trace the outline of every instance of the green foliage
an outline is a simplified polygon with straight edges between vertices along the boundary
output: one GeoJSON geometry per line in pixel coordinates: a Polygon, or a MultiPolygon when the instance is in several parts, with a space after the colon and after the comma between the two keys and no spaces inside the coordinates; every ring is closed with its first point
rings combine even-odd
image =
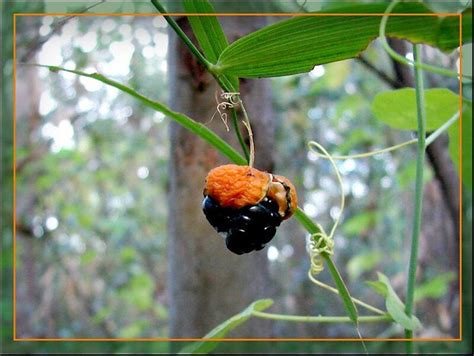
{"type": "MultiPolygon", "coordinates": [[[[223,338],[231,331],[249,319],[252,315],[252,311],[262,311],[268,308],[273,304],[273,300],[269,299],[262,299],[254,302],[240,313],[232,317],[219,325],[204,336],[204,339],[223,338]]],[[[189,354],[187,353],[196,354],[205,354],[210,352],[218,346],[219,342],[213,341],[201,341],[190,345],[184,348],[180,353],[189,354]]]]}
{"type": "Polygon", "coordinates": [[[419,301],[428,298],[439,298],[444,296],[448,292],[450,283],[455,279],[455,274],[451,272],[447,272],[436,276],[422,284],[418,286],[415,292],[415,301],[419,301]]]}
{"type": "MultiPolygon", "coordinates": [[[[383,92],[376,95],[372,105],[372,109],[374,116],[378,119],[394,128],[415,131],[417,127],[417,115],[416,106],[415,89],[411,88],[402,89],[383,92]]],[[[459,109],[459,96],[447,89],[441,88],[425,89],[425,104],[427,121],[426,124],[427,131],[434,131],[451,118],[459,109]]]]}
{"type": "Polygon", "coordinates": [[[382,295],[385,299],[385,304],[388,312],[392,318],[406,329],[413,330],[422,327],[419,321],[413,314],[410,318],[405,312],[405,307],[391,285],[389,279],[383,274],[379,272],[378,275],[379,281],[372,281],[368,284],[373,290],[382,295]]]}
{"type": "MultiPolygon", "coordinates": [[[[366,48],[371,41],[378,36],[380,17],[376,16],[356,16],[352,17],[332,16],[301,16],[276,23],[241,38],[231,44],[222,52],[215,69],[217,73],[233,75],[246,78],[272,77],[296,74],[310,71],[315,65],[333,62],[355,57],[366,48]]],[[[446,51],[452,50],[459,46],[458,34],[459,28],[451,26],[440,26],[440,20],[434,16],[417,16],[400,17],[394,16],[389,19],[386,35],[428,44],[446,51]],[[445,39],[452,39],[438,44],[438,37],[442,30],[445,39]]],[[[382,13],[386,9],[386,4],[361,4],[356,6],[352,5],[338,8],[334,13],[382,13]]],[[[418,3],[402,3],[397,6],[394,12],[407,13],[430,13],[425,5],[418,3]]]]}
{"type": "Polygon", "coordinates": [[[159,102],[150,99],[142,95],[131,88],[97,73],[87,73],[75,70],[70,70],[56,66],[38,65],[40,67],[46,67],[52,72],[63,71],[94,79],[114,87],[130,95],[141,102],[142,104],[162,113],[168,116],[186,128],[212,145],[221,153],[234,162],[240,164],[246,164],[247,162],[242,156],[225,141],[204,125],[192,119],[186,115],[173,111],[165,105],[159,102]]]}
{"type": "Polygon", "coordinates": [[[460,123],[459,119],[454,125],[452,125],[448,132],[450,141],[449,144],[449,151],[451,158],[460,173],[460,157],[462,160],[462,174],[463,182],[472,192],[472,116],[472,102],[464,99],[462,118],[462,159],[459,151],[460,147],[460,123]]]}
{"type": "Polygon", "coordinates": [[[369,211],[354,216],[343,223],[345,224],[341,227],[344,233],[348,235],[359,235],[365,231],[371,228],[376,223],[378,216],[378,211],[369,211]]]}
{"type": "MultiPolygon", "coordinates": [[[[207,59],[213,63],[217,62],[218,58],[222,52],[228,45],[228,41],[216,17],[214,16],[189,16],[188,19],[195,35],[203,52],[207,59]]],[[[215,12],[211,4],[207,1],[185,0],[184,3],[185,9],[187,13],[213,13],[215,12]]]]}
{"type": "MultiPolygon", "coordinates": [[[[226,37],[219,22],[215,16],[188,16],[191,27],[205,56],[211,63],[215,64],[223,50],[229,45],[226,37]]],[[[184,6],[186,13],[215,13],[213,6],[210,2],[203,0],[184,0],[184,6]]],[[[230,76],[226,76],[227,80],[231,83],[235,91],[238,91],[239,85],[238,78],[230,76]]]]}
{"type": "MultiPolygon", "coordinates": [[[[374,100],[372,106],[373,113],[376,118],[394,128],[406,130],[416,130],[417,122],[415,90],[411,88],[383,92],[377,95],[374,100]]],[[[426,124],[428,131],[433,131],[437,129],[441,126],[458,112],[460,101],[459,96],[447,89],[441,88],[425,89],[425,104],[427,121],[426,124]]],[[[463,165],[462,169],[463,175],[463,182],[472,190],[472,164],[471,160],[472,154],[472,102],[463,98],[462,113],[462,120],[463,126],[462,133],[463,137],[462,158],[463,165]]],[[[459,135],[460,129],[459,120],[449,128],[448,132],[450,140],[449,146],[449,150],[451,158],[460,172],[459,161],[460,161],[459,142],[459,135]]]]}
{"type": "MultiPolygon", "coordinates": [[[[439,26],[439,36],[437,42],[440,48],[447,48],[459,45],[459,18],[452,16],[442,18],[441,22],[439,26]],[[457,44],[455,45],[456,40],[457,44]]],[[[472,41],[472,8],[467,8],[462,14],[462,43],[466,43],[472,41]]]]}
{"type": "MultiPolygon", "coordinates": [[[[416,161],[409,161],[406,165],[397,172],[397,179],[399,184],[402,189],[406,189],[410,187],[416,176],[416,161]]],[[[433,177],[433,173],[429,166],[425,165],[424,173],[423,177],[424,183],[429,182],[433,177]]]]}

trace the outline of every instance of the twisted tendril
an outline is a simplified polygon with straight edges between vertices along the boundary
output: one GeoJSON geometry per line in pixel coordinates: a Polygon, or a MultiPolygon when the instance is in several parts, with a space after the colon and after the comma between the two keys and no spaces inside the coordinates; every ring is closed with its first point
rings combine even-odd
{"type": "Polygon", "coordinates": [[[335,171],[341,192],[340,207],[340,211],[338,216],[336,219],[329,235],[325,231],[322,226],[318,224],[320,231],[311,235],[308,244],[308,251],[310,256],[311,266],[309,272],[310,278],[322,272],[324,268],[324,261],[321,255],[324,254],[333,256],[334,252],[334,234],[344,210],[345,202],[345,198],[343,188],[343,181],[338,168],[333,158],[322,145],[315,141],[310,141],[308,144],[310,151],[317,153],[315,150],[316,149],[324,153],[325,158],[329,159],[335,171]]]}

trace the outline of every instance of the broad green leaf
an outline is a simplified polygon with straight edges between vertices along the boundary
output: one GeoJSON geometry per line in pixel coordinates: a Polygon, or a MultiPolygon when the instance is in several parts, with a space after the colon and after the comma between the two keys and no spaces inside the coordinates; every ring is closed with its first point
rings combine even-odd
{"type": "Polygon", "coordinates": [[[379,282],[383,283],[386,287],[385,304],[388,312],[393,319],[407,330],[413,330],[421,327],[421,324],[417,318],[413,315],[410,318],[405,312],[405,307],[404,305],[392,287],[388,278],[382,273],[378,273],[379,282]]]}
{"type": "MultiPolygon", "coordinates": [[[[449,48],[455,48],[459,46],[459,27],[460,23],[459,17],[455,16],[450,16],[448,17],[444,17],[441,21],[439,29],[438,45],[440,49],[449,48]]],[[[462,13],[462,43],[466,43],[472,41],[472,10],[473,9],[469,8],[462,13]]]]}
{"type": "Polygon", "coordinates": [[[425,298],[439,298],[443,296],[448,292],[449,288],[449,283],[455,279],[455,274],[451,272],[447,272],[436,276],[430,280],[417,287],[415,291],[415,301],[421,300],[425,298]]]}
{"type": "MultiPolygon", "coordinates": [[[[464,100],[463,104],[462,121],[462,179],[464,184],[472,191],[472,102],[468,100],[464,100]]],[[[459,120],[448,129],[449,140],[449,153],[458,171],[461,172],[460,167],[460,141],[459,137],[460,127],[460,122],[459,120]]]]}
{"type": "MultiPolygon", "coordinates": [[[[262,299],[254,302],[240,313],[230,318],[212,330],[204,336],[204,339],[217,339],[225,337],[229,332],[248,320],[252,315],[252,311],[261,311],[268,308],[273,304],[273,300],[269,299],[262,299]]],[[[180,354],[185,354],[189,353],[198,354],[208,353],[217,347],[219,342],[217,341],[200,341],[183,348],[180,352],[180,354]]]]}
{"type": "MultiPolygon", "coordinates": [[[[215,16],[187,16],[194,34],[205,56],[211,63],[215,64],[223,50],[228,46],[228,41],[219,22],[215,16]]],[[[214,9],[211,3],[206,0],[184,0],[184,7],[186,12],[191,14],[202,13],[215,13],[214,9]]],[[[226,77],[233,87],[233,90],[238,91],[239,84],[238,82],[238,78],[233,76],[226,76],[226,77]]]]}
{"type": "MultiPolygon", "coordinates": [[[[318,12],[306,15],[278,22],[241,38],[229,45],[221,54],[215,70],[220,73],[249,78],[281,76],[308,72],[316,65],[357,57],[378,35],[381,17],[377,16],[317,16],[318,12]]],[[[395,37],[409,40],[416,43],[424,43],[437,47],[439,31],[443,30],[443,36],[455,38],[459,37],[459,29],[454,26],[445,26],[441,29],[441,20],[435,16],[393,16],[389,19],[386,31],[387,36],[395,37]]],[[[341,7],[332,13],[384,13],[387,4],[360,4],[341,7]]],[[[430,13],[429,9],[421,3],[400,3],[395,9],[394,13],[430,13]]],[[[448,42],[444,41],[440,47],[443,51],[449,51],[459,46],[459,43],[448,42]]]]}
{"type": "MultiPolygon", "coordinates": [[[[415,90],[410,88],[388,91],[376,95],[372,105],[372,110],[375,117],[381,121],[397,129],[411,130],[415,131],[417,128],[417,115],[415,90]]],[[[459,109],[459,96],[447,89],[437,88],[425,90],[426,126],[428,131],[434,131],[451,118],[459,109]]],[[[463,98],[462,127],[462,163],[462,178],[467,187],[472,190],[472,164],[471,160],[472,144],[472,102],[463,98]]],[[[460,142],[459,138],[460,126],[458,119],[448,130],[449,140],[449,149],[450,155],[459,172],[461,172],[459,164],[460,156],[460,142]]]]}
{"type": "MultiPolygon", "coordinates": [[[[411,88],[403,88],[405,89],[394,90],[383,92],[376,95],[372,104],[372,112],[376,118],[394,128],[408,130],[417,130],[417,114],[415,89],[411,88]]],[[[451,118],[459,109],[459,96],[447,89],[439,88],[425,90],[426,126],[427,131],[434,131],[451,118]]]]}

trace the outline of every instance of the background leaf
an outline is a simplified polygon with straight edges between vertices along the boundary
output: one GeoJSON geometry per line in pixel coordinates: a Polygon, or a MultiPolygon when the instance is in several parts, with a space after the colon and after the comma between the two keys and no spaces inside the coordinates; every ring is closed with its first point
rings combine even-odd
{"type": "MultiPolygon", "coordinates": [[[[406,130],[417,130],[417,117],[415,89],[411,88],[402,89],[383,92],[376,95],[372,105],[372,112],[376,118],[394,128],[406,130]]],[[[425,90],[426,124],[427,131],[434,131],[451,118],[459,110],[459,96],[447,89],[439,88],[425,90]]]]}
{"type": "MultiPolygon", "coordinates": [[[[271,25],[235,41],[223,51],[217,64],[217,70],[223,73],[249,78],[282,76],[306,72],[310,71],[315,65],[338,61],[355,57],[368,46],[370,42],[378,36],[381,17],[375,16],[300,16],[271,25]]],[[[440,27],[441,20],[434,16],[399,16],[389,18],[386,35],[409,40],[416,43],[420,42],[434,46],[438,46],[439,31],[443,32],[443,38],[458,38],[459,28],[450,24],[440,27]]],[[[359,4],[356,6],[352,5],[325,12],[342,13],[383,13],[387,4],[359,4]]],[[[395,9],[394,13],[430,13],[429,9],[425,5],[418,3],[400,3],[395,9]]],[[[452,41],[444,41],[440,47],[443,51],[448,51],[460,46],[452,41]]],[[[470,40],[470,31],[466,31],[466,41],[470,40]]]]}
{"type": "MultiPolygon", "coordinates": [[[[223,338],[232,330],[246,321],[252,316],[252,311],[261,311],[269,307],[273,304],[273,300],[269,299],[262,299],[254,302],[240,313],[230,318],[212,330],[204,336],[205,339],[214,338],[223,338]]],[[[179,353],[208,353],[217,347],[219,341],[201,341],[192,344],[182,349],[179,353]]]]}
{"type": "MultiPolygon", "coordinates": [[[[462,172],[463,182],[472,192],[472,102],[468,100],[464,100],[462,118],[462,172]]],[[[460,173],[460,167],[459,160],[460,156],[459,149],[459,137],[460,125],[459,120],[448,129],[449,140],[449,152],[452,160],[460,173]]]]}
{"type": "Polygon", "coordinates": [[[449,286],[450,282],[454,280],[456,276],[453,272],[449,272],[438,275],[431,279],[421,285],[417,286],[415,293],[415,301],[421,300],[425,298],[439,298],[445,295],[448,291],[449,286]]]}

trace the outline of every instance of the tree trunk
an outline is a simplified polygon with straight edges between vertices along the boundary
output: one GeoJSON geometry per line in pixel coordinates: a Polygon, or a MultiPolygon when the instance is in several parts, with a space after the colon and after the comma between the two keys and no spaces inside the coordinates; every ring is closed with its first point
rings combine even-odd
{"type": "MultiPolygon", "coordinates": [[[[169,269],[168,274],[170,322],[170,338],[202,337],[214,327],[240,311],[256,299],[271,297],[267,265],[266,250],[238,256],[227,250],[224,241],[208,223],[201,209],[204,181],[209,169],[228,162],[207,143],[173,122],[170,128],[171,145],[169,195],[169,228],[169,269]]],[[[216,110],[215,94],[218,88],[214,80],[196,60],[174,33],[170,33],[169,60],[170,104],[173,109],[184,113],[205,124],[237,148],[234,130],[228,133],[218,115],[209,123],[216,110]]],[[[273,167],[272,150],[274,135],[271,114],[270,89],[268,80],[253,80],[242,83],[240,90],[252,123],[256,142],[256,167],[270,171],[273,167]]],[[[262,26],[262,18],[225,17],[220,19],[230,41],[244,34],[244,30],[251,31],[262,26]]],[[[251,337],[268,336],[266,321],[252,319],[235,330],[232,336],[251,337]]],[[[192,37],[190,27],[185,18],[178,21],[188,35],[192,37]]]]}

